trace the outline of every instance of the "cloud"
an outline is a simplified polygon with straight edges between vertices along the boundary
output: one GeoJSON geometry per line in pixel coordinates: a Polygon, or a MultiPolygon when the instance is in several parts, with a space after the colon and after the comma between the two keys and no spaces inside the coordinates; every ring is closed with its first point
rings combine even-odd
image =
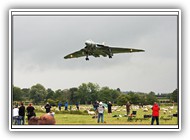
{"type": "MultiPolygon", "coordinates": [[[[130,89],[146,91],[150,90],[161,91],[165,91],[174,90],[171,88],[177,88],[177,18],[174,16],[15,16],[13,22],[13,45],[14,79],[14,83],[20,85],[24,85],[24,77],[19,80],[18,76],[24,75],[25,77],[29,76],[33,82],[42,82],[50,87],[59,87],[60,83],[67,83],[65,87],[73,86],[82,82],[95,82],[112,87],[121,87],[125,90],[130,90],[130,89]],[[112,59],[102,57],[98,58],[90,57],[90,61],[85,61],[85,57],[67,60],[63,59],[64,56],[75,51],[79,50],[84,47],[84,43],[86,39],[91,39],[96,42],[106,42],[108,45],[144,49],[145,53],[115,54],[112,59]],[[70,80],[65,82],[65,78],[70,80]],[[161,86],[157,84],[161,82],[161,86]],[[165,83],[169,83],[167,87],[165,83]],[[156,82],[154,83],[154,78],[156,82]],[[159,87],[164,87],[163,89],[159,87]]],[[[33,84],[29,80],[28,83],[33,84]]]]}

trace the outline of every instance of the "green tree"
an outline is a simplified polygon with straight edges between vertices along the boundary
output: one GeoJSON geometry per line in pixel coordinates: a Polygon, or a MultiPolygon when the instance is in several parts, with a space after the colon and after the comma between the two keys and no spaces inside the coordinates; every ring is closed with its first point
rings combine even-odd
{"type": "Polygon", "coordinates": [[[60,89],[58,89],[57,91],[56,89],[54,96],[54,100],[62,101],[63,102],[67,100],[65,96],[64,98],[64,91],[60,89]]]}
{"type": "Polygon", "coordinates": [[[43,88],[45,87],[40,84],[35,84],[37,85],[32,86],[30,92],[30,99],[34,100],[33,101],[33,103],[38,104],[41,102],[45,102],[45,99],[47,95],[47,92],[45,88],[43,88]]]}
{"type": "Polygon", "coordinates": [[[23,99],[24,101],[28,101],[30,96],[30,88],[23,88],[22,90],[21,88],[23,95],[23,99]]]}
{"type": "Polygon", "coordinates": [[[178,89],[175,89],[170,95],[172,101],[174,102],[178,102],[178,96],[179,94],[178,89]]]}
{"type": "Polygon", "coordinates": [[[109,101],[112,101],[111,93],[111,89],[110,91],[109,87],[105,87],[101,88],[101,89],[99,93],[99,97],[98,100],[106,103],[109,101]]]}
{"type": "Polygon", "coordinates": [[[69,99],[72,104],[74,104],[78,102],[79,102],[78,99],[78,94],[77,90],[78,92],[78,88],[70,88],[69,91],[69,99]]]}
{"type": "Polygon", "coordinates": [[[22,101],[23,99],[23,95],[22,90],[18,87],[13,87],[13,101],[22,101]]]}
{"type": "Polygon", "coordinates": [[[117,104],[121,106],[126,104],[130,99],[130,96],[126,94],[121,94],[117,99],[117,104]]]}
{"type": "Polygon", "coordinates": [[[146,97],[147,103],[148,104],[153,104],[154,102],[158,102],[158,100],[154,92],[151,91],[149,94],[148,93],[146,97]]]}
{"type": "Polygon", "coordinates": [[[139,94],[135,93],[133,94],[131,94],[130,99],[131,103],[135,104],[139,104],[141,102],[139,94]]]}
{"type": "Polygon", "coordinates": [[[89,83],[86,84],[84,83],[78,87],[78,92],[77,90],[79,98],[80,102],[80,103],[84,104],[88,103],[88,104],[95,101],[95,99],[96,101],[98,97],[97,97],[99,90],[99,86],[98,84],[94,84],[89,82],[89,83]]]}
{"type": "Polygon", "coordinates": [[[118,99],[118,98],[122,93],[121,94],[120,90],[113,90],[112,88],[111,93],[111,100],[109,100],[113,102],[111,103],[116,103],[118,99]]]}
{"type": "Polygon", "coordinates": [[[144,105],[148,104],[147,101],[147,94],[145,93],[138,93],[139,97],[139,104],[144,105]]]}
{"type": "Polygon", "coordinates": [[[95,102],[98,98],[98,94],[100,90],[100,86],[97,84],[89,83],[88,85],[90,88],[90,92],[91,90],[90,95],[90,101],[88,102],[95,102]]]}
{"type": "Polygon", "coordinates": [[[81,104],[85,104],[87,99],[87,95],[90,91],[88,89],[87,84],[84,83],[78,87],[78,92],[77,90],[79,97],[79,99],[81,104]]]}
{"type": "Polygon", "coordinates": [[[63,89],[63,97],[62,95],[63,100],[69,102],[71,104],[73,104],[71,100],[70,101],[71,96],[70,91],[69,89],[65,89],[64,91],[63,89]]]}
{"type": "Polygon", "coordinates": [[[121,93],[118,89],[114,90],[115,89],[111,89],[108,87],[102,87],[100,91],[99,90],[98,100],[101,101],[105,102],[106,103],[109,101],[113,102],[111,103],[116,103],[117,102],[117,98],[118,98],[120,94],[121,96],[121,93]]]}
{"type": "Polygon", "coordinates": [[[50,99],[54,100],[52,99],[56,99],[54,97],[55,92],[51,89],[49,88],[48,87],[47,92],[46,100],[50,99]]]}

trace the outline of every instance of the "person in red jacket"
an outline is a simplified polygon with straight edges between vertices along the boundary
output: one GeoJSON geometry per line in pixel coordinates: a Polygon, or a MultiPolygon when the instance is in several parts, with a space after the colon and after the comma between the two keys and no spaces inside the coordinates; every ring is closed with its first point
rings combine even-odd
{"type": "Polygon", "coordinates": [[[154,123],[155,118],[156,120],[156,124],[159,125],[159,112],[160,108],[156,102],[155,102],[152,108],[152,118],[151,125],[155,124],[154,123]]]}

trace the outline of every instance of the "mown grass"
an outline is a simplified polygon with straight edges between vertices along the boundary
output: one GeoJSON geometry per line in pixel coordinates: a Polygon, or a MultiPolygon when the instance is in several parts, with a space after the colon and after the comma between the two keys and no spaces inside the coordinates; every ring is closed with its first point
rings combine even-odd
{"type": "MultiPolygon", "coordinates": [[[[115,111],[114,110],[112,114],[108,114],[106,110],[104,114],[104,119],[105,123],[102,124],[107,125],[111,124],[116,125],[123,125],[121,124],[130,125],[150,125],[151,121],[151,118],[144,120],[143,117],[146,113],[146,115],[151,115],[152,113],[151,109],[150,108],[148,112],[143,112],[143,110],[142,109],[138,109],[137,112],[136,119],[134,119],[130,121],[129,122],[128,117],[124,117],[125,113],[126,115],[125,108],[126,107],[121,107],[120,110],[115,111]],[[123,117],[113,117],[115,115],[119,115],[123,117]]],[[[84,114],[84,110],[81,110],[81,111],[79,114],[75,113],[70,114],[69,111],[58,112],[56,113],[55,114],[56,125],[70,125],[74,124],[76,125],[80,124],[85,125],[97,125],[97,118],[92,118],[92,116],[85,113],[84,114]]],[[[178,119],[177,117],[173,117],[170,119],[171,118],[167,116],[169,116],[176,113],[177,108],[176,105],[172,111],[171,109],[169,113],[164,113],[161,109],[160,112],[160,125],[177,125],[178,123],[178,119]],[[162,119],[163,118],[165,119],[162,119]]],[[[44,114],[44,112],[36,112],[36,116],[40,116],[44,114]]],[[[132,113],[132,110],[131,111],[132,113]]]]}

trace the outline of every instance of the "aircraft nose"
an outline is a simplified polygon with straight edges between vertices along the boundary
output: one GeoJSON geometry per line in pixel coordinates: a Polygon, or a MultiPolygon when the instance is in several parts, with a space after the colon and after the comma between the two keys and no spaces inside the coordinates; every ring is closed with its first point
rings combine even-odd
{"type": "Polygon", "coordinates": [[[85,45],[89,45],[90,43],[90,41],[88,39],[86,42],[85,40],[85,45]]]}
{"type": "Polygon", "coordinates": [[[92,41],[88,40],[86,42],[85,40],[85,45],[88,46],[93,44],[92,41]]]}

